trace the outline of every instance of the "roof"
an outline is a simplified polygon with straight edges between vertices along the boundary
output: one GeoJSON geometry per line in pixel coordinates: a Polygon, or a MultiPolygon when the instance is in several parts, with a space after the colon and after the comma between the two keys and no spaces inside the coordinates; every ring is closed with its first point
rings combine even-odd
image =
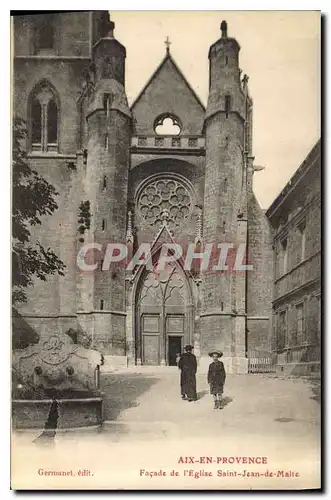
{"type": "Polygon", "coordinates": [[[310,169],[315,164],[316,160],[320,158],[321,152],[321,139],[319,139],[302,163],[279,194],[275,199],[270,206],[266,211],[266,217],[271,218],[275,212],[285,200],[288,196],[298,184],[301,179],[305,176],[310,169]]]}

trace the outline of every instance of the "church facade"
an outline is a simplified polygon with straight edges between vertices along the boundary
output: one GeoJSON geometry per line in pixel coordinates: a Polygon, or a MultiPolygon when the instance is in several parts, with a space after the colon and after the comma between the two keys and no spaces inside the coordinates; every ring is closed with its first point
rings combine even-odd
{"type": "Polygon", "coordinates": [[[100,350],[110,364],[174,365],[177,353],[187,344],[192,344],[203,368],[208,359],[208,352],[214,348],[223,350],[226,370],[231,373],[246,373],[248,368],[247,353],[252,350],[270,353],[272,333],[273,248],[269,224],[253,193],[252,182],[255,168],[252,138],[252,120],[253,102],[248,89],[248,77],[241,73],[238,42],[229,36],[226,22],[222,22],[220,36],[209,49],[209,93],[207,107],[203,105],[177,65],[167,44],[165,56],[132,105],[128,105],[125,89],[125,47],[115,38],[114,27],[106,12],[77,12],[46,15],[15,17],[14,22],[14,114],[26,119],[28,134],[26,145],[30,164],[56,188],[59,209],[34,231],[34,238],[55,250],[66,266],[64,276],[50,276],[47,282],[37,282],[28,292],[28,301],[20,306],[20,315],[41,335],[81,328],[92,337],[94,347],[100,350]],[[190,244],[200,254],[219,245],[245,249],[243,259],[249,270],[202,270],[195,264],[188,271],[180,258],[161,270],[156,267],[163,243],[187,249],[190,244]],[[124,244],[131,256],[145,242],[151,246],[150,265],[135,265],[131,270],[120,264],[103,270],[107,244],[124,244]],[[100,245],[94,272],[83,272],[77,264],[77,256],[83,248],[96,242],[100,245]]]}

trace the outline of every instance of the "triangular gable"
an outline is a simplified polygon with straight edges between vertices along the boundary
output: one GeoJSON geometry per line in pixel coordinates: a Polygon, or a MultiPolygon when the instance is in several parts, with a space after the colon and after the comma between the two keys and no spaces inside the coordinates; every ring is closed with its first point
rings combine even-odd
{"type": "Polygon", "coordinates": [[[167,243],[174,243],[175,245],[175,241],[170,230],[169,229],[166,223],[162,225],[153,241],[151,246],[152,252],[152,254],[156,246],[159,248],[160,244],[167,243]]]}
{"type": "Polygon", "coordinates": [[[181,133],[184,135],[201,135],[205,113],[205,108],[201,101],[194,91],[177,65],[171,55],[168,52],[162,61],[132,105],[131,109],[135,122],[135,127],[137,135],[149,135],[154,134],[154,123],[157,117],[167,113],[172,114],[178,117],[182,125],[181,133]]]}

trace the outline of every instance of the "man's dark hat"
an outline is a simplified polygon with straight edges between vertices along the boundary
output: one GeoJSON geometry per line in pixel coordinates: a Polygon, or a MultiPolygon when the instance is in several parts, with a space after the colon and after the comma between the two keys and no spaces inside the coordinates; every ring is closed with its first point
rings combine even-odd
{"type": "Polygon", "coordinates": [[[214,351],[209,352],[209,356],[211,357],[214,355],[212,354],[217,354],[220,358],[221,356],[222,358],[223,354],[221,351],[217,350],[212,350],[214,351]]]}
{"type": "Polygon", "coordinates": [[[184,350],[189,351],[194,349],[194,347],[193,346],[188,344],[188,346],[187,344],[184,348],[184,350]]]}

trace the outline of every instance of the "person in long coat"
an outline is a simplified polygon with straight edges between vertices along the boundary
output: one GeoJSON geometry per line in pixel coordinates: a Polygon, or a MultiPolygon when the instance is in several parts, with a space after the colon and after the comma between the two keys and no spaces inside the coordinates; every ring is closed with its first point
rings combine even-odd
{"type": "Polygon", "coordinates": [[[192,352],[194,346],[186,345],[184,349],[186,351],[181,356],[178,362],[178,366],[181,372],[180,380],[181,392],[181,398],[190,402],[197,400],[196,383],[196,379],[197,363],[196,356],[192,352]]]}
{"type": "Polygon", "coordinates": [[[212,364],[210,363],[207,377],[208,383],[210,387],[210,392],[214,398],[214,409],[221,409],[221,401],[226,375],[223,363],[219,359],[224,354],[220,351],[216,350],[209,353],[209,356],[213,358],[212,364]]]}

